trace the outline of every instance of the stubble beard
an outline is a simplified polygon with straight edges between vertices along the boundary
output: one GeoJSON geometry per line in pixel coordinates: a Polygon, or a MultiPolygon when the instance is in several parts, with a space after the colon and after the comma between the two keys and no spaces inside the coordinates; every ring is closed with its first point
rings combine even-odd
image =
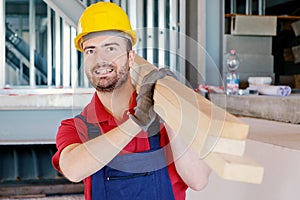
{"type": "Polygon", "coordinates": [[[122,67],[120,71],[117,72],[116,76],[115,76],[111,78],[104,77],[106,78],[95,78],[89,77],[89,79],[94,88],[99,92],[104,93],[110,93],[114,91],[116,89],[118,89],[126,83],[129,77],[129,67],[127,62],[125,65],[125,66],[122,67]],[[106,82],[105,84],[102,82],[106,82]]]}

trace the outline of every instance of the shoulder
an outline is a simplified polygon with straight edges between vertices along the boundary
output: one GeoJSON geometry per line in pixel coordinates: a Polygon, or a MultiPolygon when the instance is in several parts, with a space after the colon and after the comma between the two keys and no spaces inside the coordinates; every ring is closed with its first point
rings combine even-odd
{"type": "Polygon", "coordinates": [[[57,152],[53,155],[52,159],[52,163],[55,168],[60,171],[59,162],[60,153],[61,153],[63,149],[72,144],[78,143],[82,143],[86,140],[85,131],[85,124],[79,119],[74,118],[70,118],[68,119],[62,120],[57,133],[56,138],[56,142],[57,152]]]}
{"type": "Polygon", "coordinates": [[[57,133],[56,140],[57,146],[63,145],[64,147],[71,144],[76,143],[82,143],[86,141],[88,139],[86,138],[87,132],[87,128],[84,122],[80,119],[75,117],[76,118],[71,118],[63,120],[62,120],[57,133]]]}

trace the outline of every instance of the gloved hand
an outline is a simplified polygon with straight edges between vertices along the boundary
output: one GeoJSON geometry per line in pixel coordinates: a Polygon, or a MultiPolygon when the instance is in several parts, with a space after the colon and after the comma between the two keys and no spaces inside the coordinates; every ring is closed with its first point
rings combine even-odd
{"type": "Polygon", "coordinates": [[[164,68],[162,68],[158,70],[153,70],[142,79],[140,90],[137,97],[137,106],[133,109],[135,109],[135,113],[134,115],[130,115],[130,118],[136,123],[145,131],[149,133],[149,135],[153,135],[159,132],[160,126],[159,120],[158,116],[153,109],[154,100],[153,99],[153,94],[155,85],[157,80],[161,79],[168,75],[174,77],[176,76],[170,71],[171,70],[164,68]]]}

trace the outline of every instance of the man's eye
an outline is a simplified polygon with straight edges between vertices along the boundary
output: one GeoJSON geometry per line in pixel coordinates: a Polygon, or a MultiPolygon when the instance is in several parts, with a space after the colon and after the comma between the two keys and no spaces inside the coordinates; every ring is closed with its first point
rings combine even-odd
{"type": "Polygon", "coordinates": [[[107,47],[106,51],[107,49],[107,52],[113,52],[117,50],[117,48],[112,46],[108,47],[107,47]]]}
{"type": "Polygon", "coordinates": [[[87,54],[92,54],[96,51],[93,49],[88,49],[84,52],[87,54]]]}

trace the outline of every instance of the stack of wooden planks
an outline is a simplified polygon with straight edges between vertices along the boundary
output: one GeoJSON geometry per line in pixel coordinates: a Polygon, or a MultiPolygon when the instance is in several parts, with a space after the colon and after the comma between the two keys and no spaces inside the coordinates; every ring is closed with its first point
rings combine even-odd
{"type": "MultiPolygon", "coordinates": [[[[199,154],[199,158],[204,160],[212,169],[216,173],[221,177],[228,180],[238,181],[258,184],[262,182],[264,169],[253,160],[244,154],[249,126],[237,118],[214,104],[175,79],[171,77],[165,77],[157,82],[154,93],[154,109],[167,124],[176,131],[193,150],[199,154]]],[[[135,60],[136,64],[132,71],[131,75],[138,92],[143,77],[151,71],[158,68],[137,55],[135,60]]]]}

